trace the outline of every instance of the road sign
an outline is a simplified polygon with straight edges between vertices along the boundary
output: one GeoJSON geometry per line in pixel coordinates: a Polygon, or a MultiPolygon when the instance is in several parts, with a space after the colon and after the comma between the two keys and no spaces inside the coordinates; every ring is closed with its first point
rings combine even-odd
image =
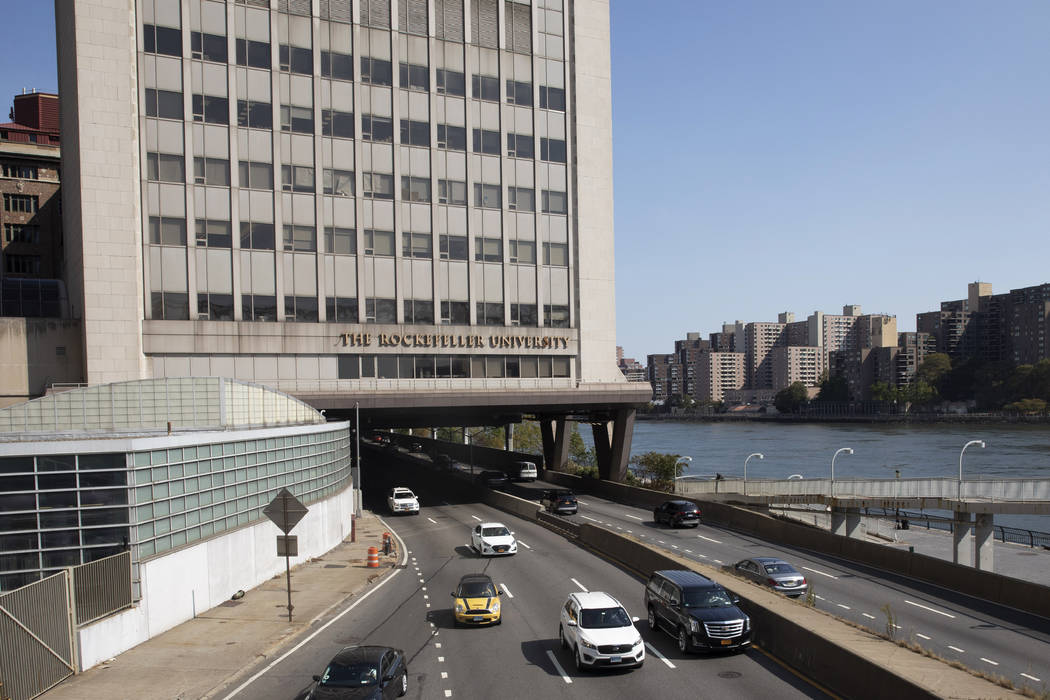
{"type": "Polygon", "coordinates": [[[262,511],[286,536],[308,512],[308,508],[303,504],[290,492],[286,488],[282,488],[275,497],[262,511]]]}
{"type": "Polygon", "coordinates": [[[297,536],[286,536],[277,536],[277,556],[292,557],[298,557],[297,536]]]}

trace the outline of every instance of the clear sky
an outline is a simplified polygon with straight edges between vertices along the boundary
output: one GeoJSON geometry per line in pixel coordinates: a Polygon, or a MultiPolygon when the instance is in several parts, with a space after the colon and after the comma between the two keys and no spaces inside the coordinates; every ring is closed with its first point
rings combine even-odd
{"type": "MultiPolygon", "coordinates": [[[[798,320],[817,310],[838,314],[845,303],[897,316],[899,330],[914,330],[916,312],[936,309],[942,300],[964,298],[969,281],[991,282],[996,293],[1050,281],[1050,3],[1045,0],[867,0],[661,0],[653,2],[612,1],[612,30],[618,341],[633,358],[673,350],[673,342],[693,330],[706,336],[731,320],[775,321],[779,311],[794,311],[798,320]]],[[[28,88],[57,90],[52,1],[21,2],[1,26],[0,101],[28,88]]]]}

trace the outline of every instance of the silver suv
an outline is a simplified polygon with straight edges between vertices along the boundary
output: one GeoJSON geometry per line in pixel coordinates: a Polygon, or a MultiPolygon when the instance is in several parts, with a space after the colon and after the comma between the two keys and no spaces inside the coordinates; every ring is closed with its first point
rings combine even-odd
{"type": "Polygon", "coordinates": [[[604,592],[580,592],[570,594],[560,612],[559,635],[562,647],[572,651],[577,670],[599,667],[642,667],[645,656],[645,647],[640,634],[634,625],[634,620],[616,599],[604,592]]]}

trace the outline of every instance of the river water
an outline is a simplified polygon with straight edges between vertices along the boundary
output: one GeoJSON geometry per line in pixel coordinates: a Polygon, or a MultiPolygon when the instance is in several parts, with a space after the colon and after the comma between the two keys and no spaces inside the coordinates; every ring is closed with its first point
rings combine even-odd
{"type": "MultiPolygon", "coordinates": [[[[1050,425],[952,424],[848,424],[748,422],[685,422],[636,420],[631,456],[651,451],[692,456],[683,473],[687,475],[707,475],[742,476],[745,458],[751,453],[763,453],[764,459],[752,458],[748,463],[748,478],[785,479],[796,473],[808,478],[829,477],[832,455],[841,447],[852,447],[854,454],[840,454],[835,462],[835,478],[857,477],[891,479],[899,469],[901,478],[958,477],[960,449],[970,440],[985,440],[985,450],[974,444],[966,450],[963,463],[964,479],[995,478],[1050,478],[1050,425]]],[[[996,516],[996,523],[1050,532],[1050,516],[996,516]]],[[[590,430],[580,430],[585,441],[591,447],[590,430]]]]}

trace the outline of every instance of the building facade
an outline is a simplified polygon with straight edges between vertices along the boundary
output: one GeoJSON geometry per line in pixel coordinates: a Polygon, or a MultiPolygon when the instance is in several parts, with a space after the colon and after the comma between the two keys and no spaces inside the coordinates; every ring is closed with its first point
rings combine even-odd
{"type": "Polygon", "coordinates": [[[779,390],[799,381],[808,387],[819,386],[821,376],[825,369],[824,355],[820,348],[808,346],[784,346],[773,348],[770,354],[771,358],[773,383],[772,388],[779,390]]]}
{"type": "Polygon", "coordinates": [[[699,401],[724,402],[727,391],[735,390],[743,388],[745,384],[745,367],[746,357],[745,353],[729,352],[717,352],[709,350],[701,354],[697,364],[697,391],[695,398],[699,401]]]}
{"type": "Polygon", "coordinates": [[[746,385],[753,389],[774,389],[771,352],[774,347],[779,347],[785,345],[785,333],[786,323],[753,322],[745,325],[744,332],[744,341],[746,357],[746,385]]]}
{"type": "Polygon", "coordinates": [[[500,410],[558,415],[564,403],[583,407],[625,426],[633,407],[650,397],[626,381],[615,363],[609,24],[608,2],[461,0],[243,0],[61,0],[57,6],[59,62],[67,195],[63,211],[71,237],[68,256],[70,302],[83,312],[88,383],[148,377],[227,376],[273,386],[330,411],[368,409],[367,420],[394,421],[397,406],[430,404],[432,422],[441,419],[450,402],[474,402],[479,418],[500,410]],[[125,81],[114,89],[99,90],[119,75],[125,81]]]}

